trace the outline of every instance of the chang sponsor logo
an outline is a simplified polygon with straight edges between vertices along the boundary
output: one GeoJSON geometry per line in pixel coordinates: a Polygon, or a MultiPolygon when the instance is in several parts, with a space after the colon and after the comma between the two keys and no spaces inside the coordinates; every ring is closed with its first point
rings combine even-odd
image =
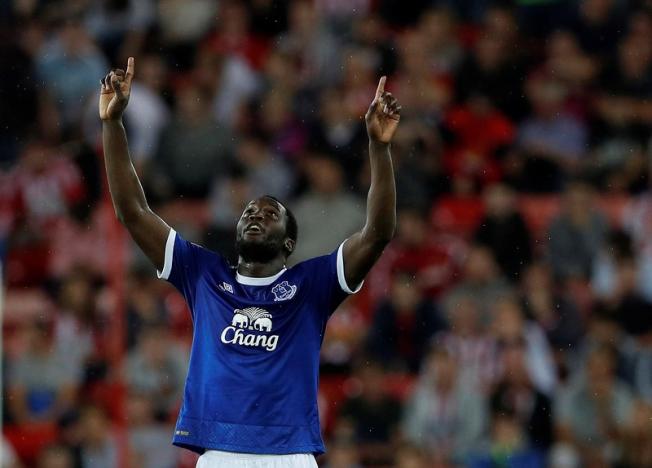
{"type": "Polygon", "coordinates": [[[261,347],[270,352],[276,349],[279,337],[278,335],[247,333],[246,330],[268,333],[272,331],[272,315],[264,309],[256,307],[241,309],[235,309],[231,325],[226,327],[221,334],[221,341],[226,344],[234,344],[251,347],[261,347]]]}

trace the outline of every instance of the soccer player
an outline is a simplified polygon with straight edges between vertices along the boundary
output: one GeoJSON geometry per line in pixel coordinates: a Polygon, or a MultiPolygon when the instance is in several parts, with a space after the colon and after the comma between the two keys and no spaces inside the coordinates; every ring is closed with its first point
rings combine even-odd
{"type": "MultiPolygon", "coordinates": [[[[159,277],[169,281],[183,294],[191,311],[194,328],[191,354],[183,401],[173,437],[173,444],[201,453],[197,467],[316,467],[314,455],[323,453],[317,405],[319,354],[327,320],[346,296],[359,290],[366,275],[394,234],[396,221],[395,183],[389,145],[399,122],[400,106],[392,95],[384,91],[385,77],[381,78],[374,98],[365,117],[369,139],[371,186],[368,195],[366,224],[330,254],[308,260],[286,269],[286,263],[297,243],[297,223],[291,211],[280,201],[266,194],[248,203],[236,225],[237,266],[230,266],[222,256],[185,240],[150,209],[129,156],[127,141],[121,118],[128,103],[135,66],[134,59],[129,57],[126,71],[113,69],[101,82],[99,112],[103,125],[103,143],[108,180],[116,215],[157,269],[159,277]]],[[[332,213],[334,223],[338,213],[332,213]]]]}

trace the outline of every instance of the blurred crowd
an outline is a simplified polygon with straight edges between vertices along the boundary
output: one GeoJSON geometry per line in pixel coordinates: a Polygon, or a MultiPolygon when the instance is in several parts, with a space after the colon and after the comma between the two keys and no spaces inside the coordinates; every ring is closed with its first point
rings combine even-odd
{"type": "Polygon", "coordinates": [[[127,57],[136,57],[136,73],[125,121],[133,159],[153,208],[186,237],[233,258],[235,224],[245,202],[266,192],[287,201],[299,221],[299,239],[293,262],[328,252],[363,225],[369,178],[364,114],[382,74],[402,106],[402,119],[392,147],[399,204],[398,234],[370,275],[362,292],[345,302],[333,316],[323,345],[320,408],[328,454],[318,461],[330,467],[652,467],[652,197],[650,193],[652,146],[652,2],[644,0],[408,0],[12,0],[0,3],[0,251],[6,288],[3,317],[2,468],[193,467],[194,456],[169,445],[184,381],[192,325],[182,298],[157,276],[114,219],[104,180],[97,102],[100,80],[112,68],[125,68],[127,57]]]}

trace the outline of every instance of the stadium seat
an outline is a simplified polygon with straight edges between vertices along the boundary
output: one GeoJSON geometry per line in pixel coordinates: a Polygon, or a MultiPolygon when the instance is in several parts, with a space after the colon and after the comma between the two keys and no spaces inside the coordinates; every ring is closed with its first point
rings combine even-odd
{"type": "Polygon", "coordinates": [[[14,425],[6,426],[3,430],[4,435],[15,450],[19,458],[30,467],[35,461],[37,456],[44,447],[56,441],[57,437],[57,429],[54,424],[46,423],[34,423],[18,426],[14,425]]]}

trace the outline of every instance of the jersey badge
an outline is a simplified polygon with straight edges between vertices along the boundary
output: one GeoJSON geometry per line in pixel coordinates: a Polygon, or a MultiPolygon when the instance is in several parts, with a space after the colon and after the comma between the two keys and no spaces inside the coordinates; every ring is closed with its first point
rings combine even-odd
{"type": "Polygon", "coordinates": [[[291,285],[288,281],[284,281],[277,284],[273,287],[271,291],[274,295],[274,302],[285,301],[291,299],[295,294],[297,290],[297,285],[291,285]]]}

